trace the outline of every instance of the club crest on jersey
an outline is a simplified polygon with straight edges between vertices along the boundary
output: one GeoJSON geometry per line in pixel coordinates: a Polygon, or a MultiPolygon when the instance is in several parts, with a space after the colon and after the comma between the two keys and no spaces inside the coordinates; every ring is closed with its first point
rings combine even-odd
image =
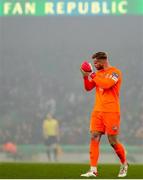
{"type": "Polygon", "coordinates": [[[106,78],[110,78],[110,74],[106,74],[105,77],[106,78]]]}
{"type": "Polygon", "coordinates": [[[117,131],[118,129],[118,127],[116,126],[112,126],[112,130],[117,131]]]}
{"type": "Polygon", "coordinates": [[[118,80],[119,75],[117,73],[113,72],[112,75],[111,79],[115,81],[116,83],[118,80]]]}

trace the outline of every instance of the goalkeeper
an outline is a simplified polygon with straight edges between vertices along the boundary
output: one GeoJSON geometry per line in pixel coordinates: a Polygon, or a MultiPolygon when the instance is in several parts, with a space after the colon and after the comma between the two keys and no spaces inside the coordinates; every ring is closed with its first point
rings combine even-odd
{"type": "Polygon", "coordinates": [[[94,65],[97,71],[96,73],[91,73],[92,69],[90,65],[86,62],[82,63],[81,68],[81,72],[83,76],[85,90],[89,91],[93,89],[94,87],[96,90],[96,101],[93,110],[91,114],[90,125],[91,138],[90,143],[90,170],[86,173],[81,175],[81,176],[86,177],[92,177],[92,176],[96,177],[98,174],[97,169],[97,165],[99,154],[99,146],[100,140],[102,135],[106,133],[110,144],[119,158],[121,163],[120,171],[119,172],[118,177],[124,177],[127,175],[128,165],[125,152],[125,149],[121,143],[119,142],[118,137],[120,125],[120,109],[119,96],[120,88],[122,80],[122,75],[120,70],[115,67],[111,66],[109,63],[107,55],[105,52],[96,52],[92,57],[94,65]]]}

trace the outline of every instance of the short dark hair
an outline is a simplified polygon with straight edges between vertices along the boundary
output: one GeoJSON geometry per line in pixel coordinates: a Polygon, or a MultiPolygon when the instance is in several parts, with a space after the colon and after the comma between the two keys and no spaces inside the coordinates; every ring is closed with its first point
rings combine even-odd
{"type": "Polygon", "coordinates": [[[96,59],[94,58],[99,59],[107,59],[107,54],[104,52],[98,52],[92,55],[92,59],[96,59]]]}

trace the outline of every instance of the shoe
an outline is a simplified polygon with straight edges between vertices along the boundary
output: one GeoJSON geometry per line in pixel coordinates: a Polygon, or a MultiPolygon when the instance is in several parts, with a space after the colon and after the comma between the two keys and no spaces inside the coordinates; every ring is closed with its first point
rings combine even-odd
{"type": "Polygon", "coordinates": [[[125,165],[121,165],[120,170],[118,176],[119,177],[123,177],[127,176],[128,168],[129,165],[127,164],[125,165]]]}
{"type": "Polygon", "coordinates": [[[87,173],[83,174],[81,174],[81,177],[97,177],[97,172],[93,171],[88,171],[87,173]]]}

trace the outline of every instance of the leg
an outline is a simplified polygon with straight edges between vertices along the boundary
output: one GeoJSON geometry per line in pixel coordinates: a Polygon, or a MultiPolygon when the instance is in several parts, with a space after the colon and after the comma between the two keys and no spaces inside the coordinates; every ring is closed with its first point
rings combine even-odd
{"type": "Polygon", "coordinates": [[[122,144],[118,141],[117,136],[118,135],[108,135],[108,139],[110,144],[113,148],[118,156],[122,164],[127,164],[126,155],[125,149],[122,144]]]}
{"type": "Polygon", "coordinates": [[[47,156],[49,161],[51,161],[51,146],[49,145],[47,145],[46,150],[47,156]]]}
{"type": "Polygon", "coordinates": [[[102,114],[99,112],[94,112],[91,114],[90,127],[91,136],[90,143],[90,165],[92,166],[96,166],[97,164],[98,159],[99,155],[99,143],[102,135],[105,131],[104,127],[102,114]]]}
{"type": "Polygon", "coordinates": [[[126,162],[126,157],[125,150],[122,144],[118,141],[118,137],[120,126],[120,114],[115,112],[110,112],[112,113],[104,113],[104,122],[107,134],[108,134],[108,138],[109,142],[114,149],[120,160],[122,164],[125,164],[126,162]]]}
{"type": "Polygon", "coordinates": [[[99,132],[95,131],[96,132],[91,132],[90,147],[90,163],[91,167],[96,167],[97,165],[97,163],[99,155],[99,144],[102,134],[103,133],[99,132]]]}
{"type": "Polygon", "coordinates": [[[116,112],[112,112],[108,113],[104,113],[104,122],[106,131],[108,135],[108,138],[109,142],[113,148],[115,152],[119,158],[121,162],[121,167],[118,177],[125,177],[127,174],[128,165],[127,163],[125,149],[122,144],[118,141],[118,137],[120,126],[120,113],[116,112]]]}
{"type": "Polygon", "coordinates": [[[86,177],[93,177],[91,176],[96,177],[97,175],[97,163],[99,155],[99,144],[102,134],[101,132],[93,131],[95,132],[91,132],[90,148],[90,171],[89,171],[86,173],[81,175],[81,176],[86,177]]]}
{"type": "Polygon", "coordinates": [[[103,115],[99,112],[93,111],[91,115],[90,124],[90,130],[91,134],[90,145],[90,171],[86,173],[81,175],[81,176],[88,177],[93,177],[91,176],[96,177],[97,175],[97,163],[99,155],[99,145],[102,134],[105,132],[102,116],[103,115]]]}
{"type": "Polygon", "coordinates": [[[54,161],[58,161],[58,153],[57,144],[55,143],[56,144],[52,144],[52,149],[54,161]]]}
{"type": "Polygon", "coordinates": [[[118,177],[125,177],[127,175],[128,165],[126,157],[125,149],[121,143],[117,140],[117,135],[108,135],[108,139],[111,146],[112,146],[120,160],[122,164],[120,170],[118,177]]]}

